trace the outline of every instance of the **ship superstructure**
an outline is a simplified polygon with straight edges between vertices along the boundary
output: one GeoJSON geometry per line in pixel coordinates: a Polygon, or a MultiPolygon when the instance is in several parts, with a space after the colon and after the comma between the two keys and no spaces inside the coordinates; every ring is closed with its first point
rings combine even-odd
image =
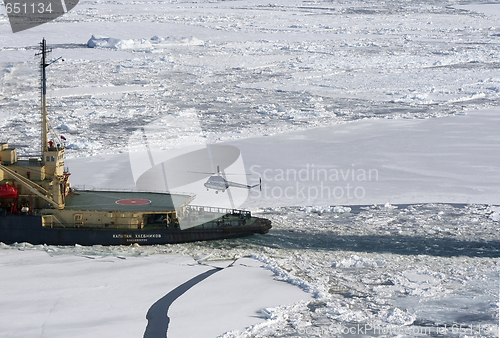
{"type": "Polygon", "coordinates": [[[46,56],[50,51],[46,46],[46,42],[44,38],[40,45],[40,53],[36,54],[41,56],[41,153],[40,157],[23,160],[18,159],[17,149],[9,147],[8,143],[0,143],[0,180],[4,186],[10,186],[12,190],[17,191],[17,203],[10,201],[10,206],[17,210],[20,205],[22,211],[31,213],[36,209],[44,208],[47,204],[56,209],[64,209],[65,203],[65,198],[69,192],[70,187],[69,180],[69,173],[64,171],[64,145],[59,136],[55,133],[48,120],[47,115],[46,80],[46,68],[55,61],[47,63],[46,56]],[[53,137],[49,140],[49,133],[53,137]]]}

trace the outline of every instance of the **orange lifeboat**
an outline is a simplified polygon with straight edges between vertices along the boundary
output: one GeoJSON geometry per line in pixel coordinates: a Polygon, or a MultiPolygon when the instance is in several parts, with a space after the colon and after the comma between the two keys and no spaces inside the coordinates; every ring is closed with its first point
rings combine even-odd
{"type": "Polygon", "coordinates": [[[15,186],[9,186],[7,183],[3,185],[0,185],[0,198],[17,198],[18,194],[18,192],[15,186]]]}

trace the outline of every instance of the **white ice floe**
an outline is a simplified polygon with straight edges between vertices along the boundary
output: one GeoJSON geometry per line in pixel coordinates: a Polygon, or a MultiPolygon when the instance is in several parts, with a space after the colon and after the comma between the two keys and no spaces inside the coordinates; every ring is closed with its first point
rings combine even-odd
{"type": "Polygon", "coordinates": [[[379,314],[379,318],[386,322],[391,324],[402,325],[410,325],[415,321],[416,317],[417,316],[409,314],[405,311],[400,310],[402,309],[396,308],[394,308],[384,313],[379,314]]]}
{"type": "Polygon", "coordinates": [[[125,40],[119,39],[100,36],[96,36],[92,35],[92,36],[87,43],[87,47],[94,48],[98,47],[102,48],[121,49],[132,49],[136,43],[132,40],[125,40]]]}
{"type": "Polygon", "coordinates": [[[368,258],[360,257],[356,255],[353,255],[348,258],[341,260],[343,261],[333,263],[332,267],[348,268],[371,267],[378,267],[383,266],[387,263],[386,262],[382,260],[375,260],[368,258]]]}
{"type": "Polygon", "coordinates": [[[66,148],[72,150],[94,150],[101,149],[102,145],[97,141],[93,141],[85,139],[78,139],[74,140],[72,139],[66,144],[66,148]]]}
{"type": "Polygon", "coordinates": [[[499,222],[500,220],[500,206],[489,206],[486,212],[489,212],[489,218],[493,220],[494,221],[499,222]]]}
{"type": "Polygon", "coordinates": [[[348,213],[352,210],[351,209],[350,207],[342,206],[313,206],[309,207],[303,207],[299,210],[309,213],[316,213],[320,214],[325,213],[348,213]]]}
{"type": "Polygon", "coordinates": [[[94,35],[88,40],[87,45],[90,48],[104,48],[120,50],[141,50],[139,51],[148,50],[154,48],[158,48],[172,46],[202,46],[204,42],[194,37],[190,37],[174,38],[170,37],[164,38],[159,38],[158,36],[154,36],[150,39],[121,39],[101,36],[99,35],[94,35]]]}
{"type": "MultiPolygon", "coordinates": [[[[68,337],[108,336],[135,337],[142,336],[148,323],[146,314],[152,305],[179,285],[204,272],[213,269],[210,265],[198,265],[192,258],[178,255],[139,255],[132,257],[127,255],[109,256],[101,254],[110,248],[95,248],[96,252],[103,250],[99,256],[84,248],[74,248],[69,250],[87,250],[85,254],[77,255],[57,254],[57,247],[44,247],[46,253],[28,245],[19,245],[19,251],[0,246],[0,264],[4,272],[0,278],[2,286],[0,310],[4,314],[0,319],[2,330],[0,336],[29,336],[41,329],[52,337],[68,337]],[[25,316],[30,316],[29,324],[24,320],[25,316]]],[[[253,315],[264,308],[279,307],[281,303],[293,303],[303,299],[307,301],[311,296],[290,285],[273,281],[270,272],[258,267],[259,263],[246,257],[236,262],[226,261],[224,267],[231,266],[216,273],[187,291],[167,308],[170,321],[168,328],[168,336],[215,337],[233,329],[269,323],[253,315]],[[205,325],[191,325],[194,321],[205,325]]],[[[287,316],[289,311],[282,311],[283,316],[287,316]]]]}
{"type": "Polygon", "coordinates": [[[57,127],[55,128],[63,131],[75,130],[76,129],[75,125],[70,124],[66,124],[64,123],[62,124],[61,124],[57,127]]]}

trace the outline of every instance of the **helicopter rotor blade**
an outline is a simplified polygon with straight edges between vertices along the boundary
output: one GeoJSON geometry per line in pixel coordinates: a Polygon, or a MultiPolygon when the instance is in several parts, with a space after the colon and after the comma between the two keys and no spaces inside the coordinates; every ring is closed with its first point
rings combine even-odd
{"type": "MultiPolygon", "coordinates": [[[[204,174],[215,175],[219,174],[220,176],[221,172],[217,173],[213,172],[204,172],[188,171],[190,173],[204,174]]],[[[253,174],[240,174],[224,173],[224,175],[237,176],[249,176],[253,174]]]]}
{"type": "Polygon", "coordinates": [[[202,172],[188,171],[190,173],[203,174],[208,175],[206,174],[210,175],[214,175],[217,173],[211,172],[202,172]]]}

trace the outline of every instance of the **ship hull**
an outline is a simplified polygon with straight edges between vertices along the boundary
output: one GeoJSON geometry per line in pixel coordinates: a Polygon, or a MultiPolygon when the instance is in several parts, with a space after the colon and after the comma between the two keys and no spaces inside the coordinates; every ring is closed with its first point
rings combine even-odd
{"type": "Polygon", "coordinates": [[[270,220],[257,218],[251,226],[223,227],[212,229],[197,229],[193,228],[184,230],[174,229],[108,229],[86,228],[50,228],[42,226],[42,217],[33,215],[2,215],[0,219],[0,242],[7,244],[26,242],[35,245],[41,244],[54,245],[102,245],[106,246],[115,245],[128,245],[136,243],[140,245],[151,245],[170,244],[233,238],[251,235],[255,233],[264,234],[268,232],[271,227],[270,220]]]}

